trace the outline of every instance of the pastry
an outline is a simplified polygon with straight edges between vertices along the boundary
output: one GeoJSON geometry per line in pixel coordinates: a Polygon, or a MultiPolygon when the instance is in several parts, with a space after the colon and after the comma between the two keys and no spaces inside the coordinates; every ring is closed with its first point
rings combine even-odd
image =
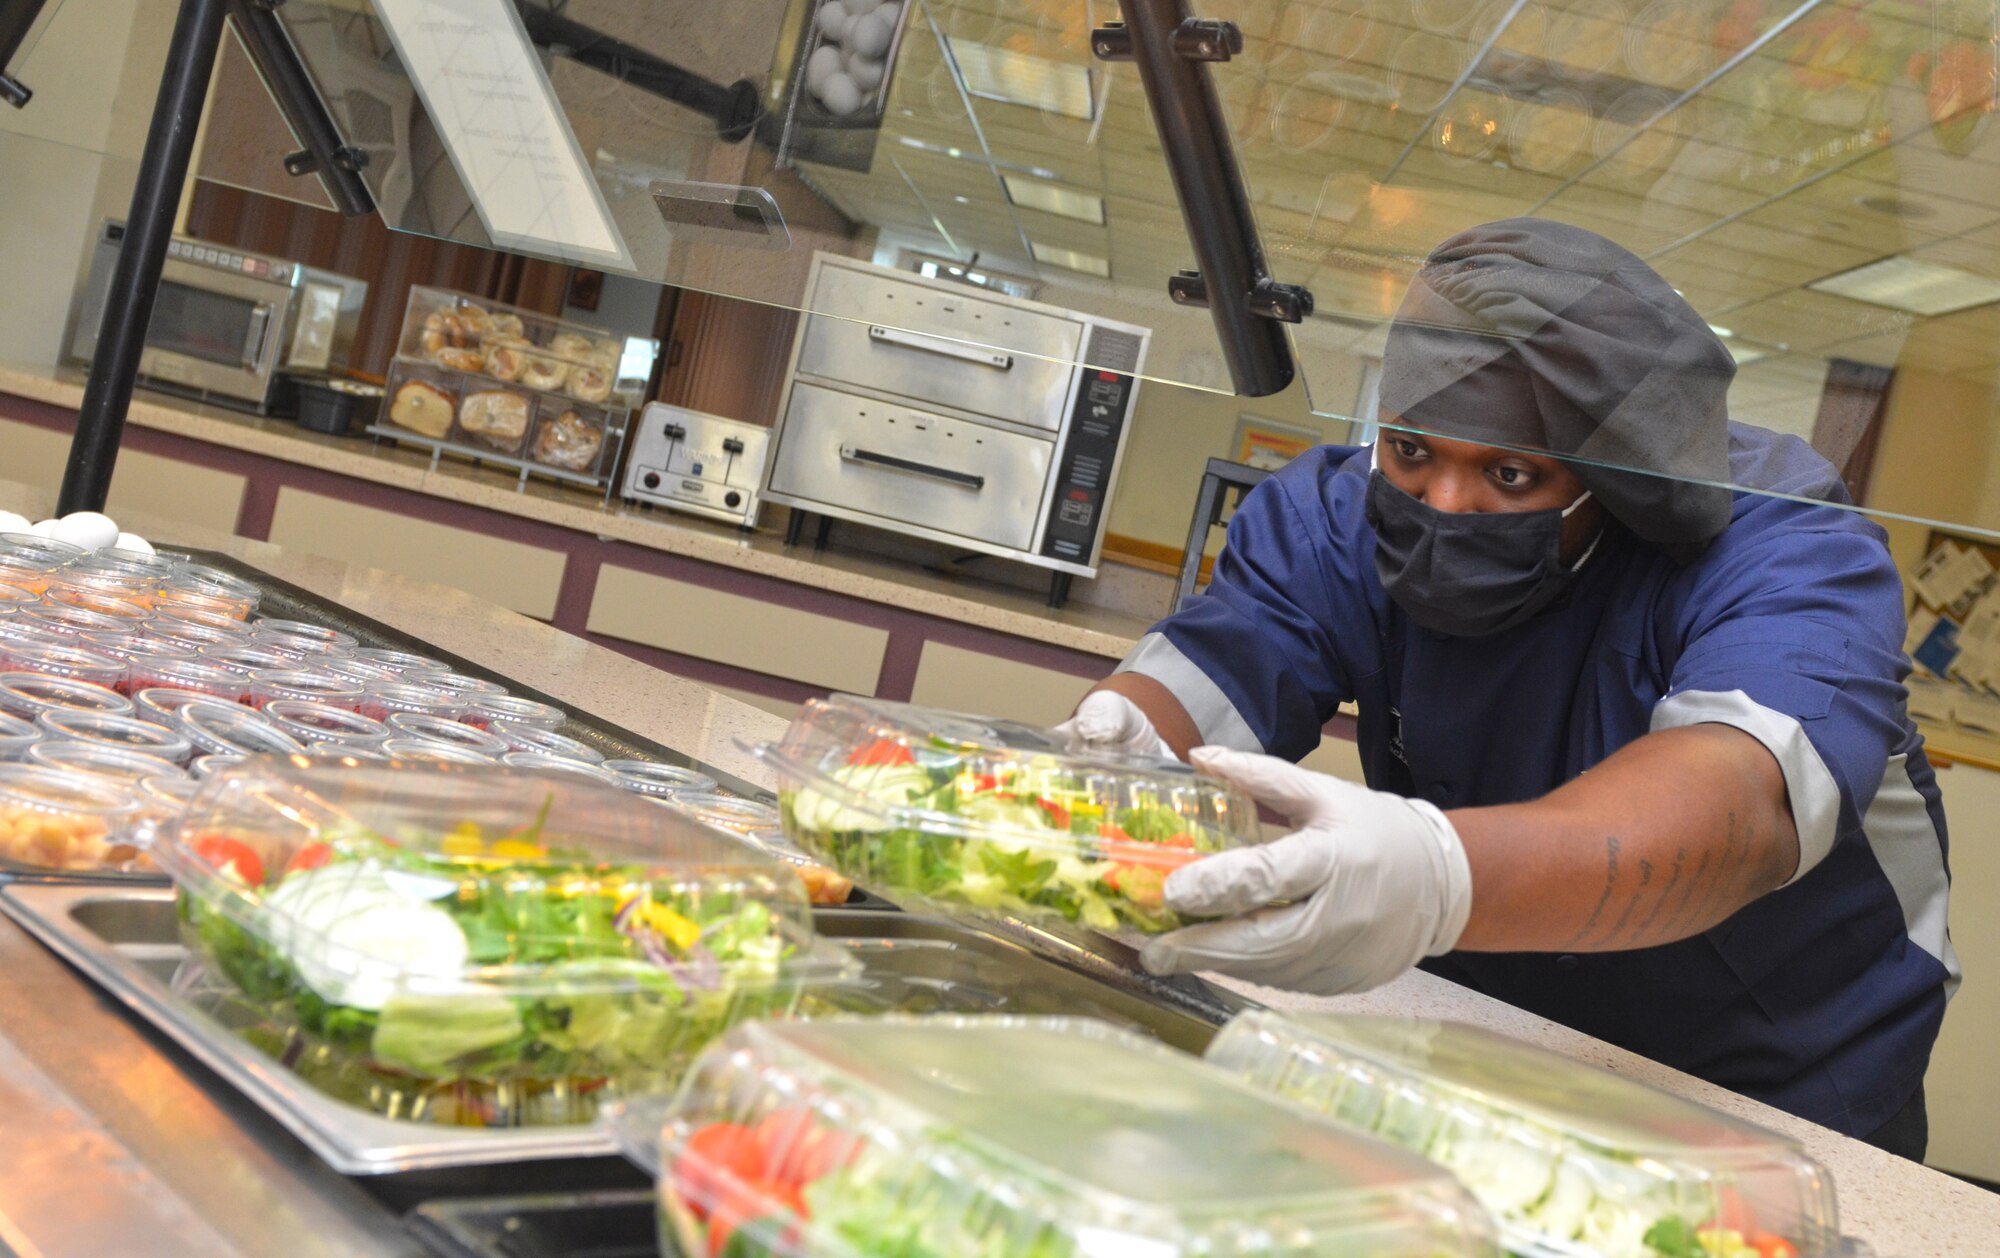
{"type": "Polygon", "coordinates": [[[490,316],[491,335],[513,339],[524,338],[525,330],[523,320],[517,315],[509,313],[497,313],[490,316]]]}
{"type": "Polygon", "coordinates": [[[539,355],[524,355],[524,365],[518,381],[528,387],[540,389],[555,389],[561,387],[567,373],[567,366],[559,360],[539,355]]]}
{"type": "Polygon", "coordinates": [[[577,364],[570,368],[568,374],[567,391],[579,400],[596,403],[606,401],[612,390],[612,378],[602,367],[590,364],[577,364]]]}
{"type": "Polygon", "coordinates": [[[587,360],[594,351],[594,346],[588,338],[572,333],[559,333],[550,341],[549,352],[555,356],[573,362],[587,360]]]}
{"type": "Polygon", "coordinates": [[[483,354],[483,369],[487,375],[505,381],[519,380],[525,365],[525,357],[520,346],[511,342],[510,338],[495,338],[488,341],[483,354]]]}
{"type": "Polygon", "coordinates": [[[447,315],[444,311],[434,310],[425,317],[420,336],[421,347],[426,356],[434,356],[441,350],[449,346],[450,342],[446,324],[447,315]]]}
{"type": "Polygon", "coordinates": [[[527,396],[504,390],[488,390],[468,394],[460,404],[458,419],[461,430],[472,439],[498,450],[517,450],[529,423],[530,405],[527,396]]]}
{"type": "Polygon", "coordinates": [[[482,340],[493,331],[492,316],[483,308],[470,304],[464,304],[457,311],[457,318],[463,339],[459,343],[463,345],[470,345],[482,340]]]}
{"type": "Polygon", "coordinates": [[[586,471],[594,466],[603,442],[602,426],[572,409],[565,409],[557,418],[543,421],[533,441],[532,456],[536,461],[573,471],[586,471]]]}
{"type": "Polygon", "coordinates": [[[595,343],[595,356],[600,360],[614,365],[622,360],[625,348],[623,339],[614,337],[601,339],[595,343]]]}
{"type": "Polygon", "coordinates": [[[397,389],[391,403],[389,416],[391,423],[427,437],[443,438],[451,428],[454,408],[452,394],[427,382],[413,380],[405,383],[397,389]]]}
{"type": "Polygon", "coordinates": [[[471,372],[481,371],[483,367],[483,355],[479,349],[467,347],[448,347],[438,351],[431,357],[440,365],[453,370],[471,372]]]}

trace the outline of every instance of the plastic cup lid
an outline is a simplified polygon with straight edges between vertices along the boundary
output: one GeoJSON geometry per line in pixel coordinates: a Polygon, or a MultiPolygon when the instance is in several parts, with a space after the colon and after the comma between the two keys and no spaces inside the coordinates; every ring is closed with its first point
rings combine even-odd
{"type": "Polygon", "coordinates": [[[505,741],[513,751],[543,754],[595,766],[603,763],[606,758],[601,752],[578,740],[556,732],[531,726],[502,724],[494,727],[493,732],[505,741]]]}
{"type": "Polygon", "coordinates": [[[130,713],[133,709],[131,701],[104,686],[69,678],[32,673],[9,672],[0,674],[0,710],[19,716],[32,717],[49,708],[66,707],[118,714],[130,713]]]}
{"type": "Polygon", "coordinates": [[[252,757],[239,753],[219,753],[202,756],[193,761],[190,766],[190,772],[195,780],[203,781],[228,768],[245,763],[252,757]]]}
{"type": "Polygon", "coordinates": [[[391,736],[390,728],[382,722],[356,712],[310,700],[289,698],[272,700],[263,709],[264,717],[285,733],[308,744],[309,751],[315,743],[327,743],[347,747],[379,744],[391,736]]]}
{"type": "Polygon", "coordinates": [[[364,706],[372,704],[388,711],[415,711],[450,717],[462,715],[465,710],[464,700],[458,695],[423,684],[398,681],[373,684],[365,689],[364,706]]]}
{"type": "Polygon", "coordinates": [[[205,593],[215,593],[238,599],[259,599],[262,593],[257,586],[221,569],[196,563],[187,563],[167,582],[171,586],[195,590],[205,593]]]}
{"type": "Polygon", "coordinates": [[[380,745],[380,750],[392,760],[428,763],[491,765],[495,762],[493,758],[460,746],[414,737],[393,737],[380,745]]]}
{"type": "Polygon", "coordinates": [[[505,694],[481,694],[473,697],[468,715],[492,724],[504,723],[535,726],[556,731],[568,718],[563,710],[552,705],[533,700],[505,694]]]}
{"type": "Polygon", "coordinates": [[[315,644],[322,648],[336,648],[342,651],[353,651],[359,644],[353,636],[342,631],[295,620],[261,618],[252,625],[252,636],[262,639],[294,640],[299,642],[315,644]]]}
{"type": "Polygon", "coordinates": [[[509,748],[500,738],[455,720],[425,713],[405,712],[392,712],[383,721],[396,738],[414,738],[463,748],[490,759],[506,754],[509,748]]]}
{"type": "Polygon", "coordinates": [[[512,751],[500,757],[500,762],[508,767],[541,772],[567,773],[615,786],[624,786],[617,778],[596,765],[538,752],[512,751]]]}
{"type": "Polygon", "coordinates": [[[137,622],[88,608],[67,603],[46,601],[38,606],[24,609],[18,614],[33,623],[68,636],[77,636],[87,632],[131,632],[137,622]]]}
{"type": "Polygon", "coordinates": [[[323,741],[308,744],[306,754],[317,759],[330,759],[347,763],[380,762],[388,761],[390,757],[381,751],[379,745],[350,744],[323,741]]]}
{"type": "Polygon", "coordinates": [[[38,643],[10,643],[0,647],[0,659],[10,671],[29,672],[55,677],[69,677],[112,685],[122,678],[126,670],[121,660],[78,644],[76,639],[38,643]]]}
{"type": "Polygon", "coordinates": [[[83,547],[37,534],[10,533],[0,535],[0,556],[38,563],[48,567],[63,566],[87,554],[83,547]]]}
{"type": "Polygon", "coordinates": [[[507,694],[505,687],[497,683],[453,672],[424,679],[423,684],[451,692],[476,703],[489,696],[502,696],[507,694]]]}
{"type": "Polygon", "coordinates": [[[181,627],[201,629],[221,636],[221,641],[240,641],[248,639],[250,631],[245,622],[229,614],[212,611],[195,605],[170,602],[155,605],[155,624],[159,627],[173,626],[177,632],[181,627]]]}
{"type": "Polygon", "coordinates": [[[136,814],[141,804],[132,790],[115,779],[25,763],[21,764],[0,764],[0,804],[58,816],[86,816],[113,820],[136,814]]]}
{"type": "Polygon", "coordinates": [[[777,809],[761,802],[718,794],[687,793],[671,797],[670,806],[687,813],[702,821],[739,834],[750,834],[778,830],[781,826],[781,818],[777,809]]]}
{"type": "Polygon", "coordinates": [[[712,794],[717,784],[712,777],[692,769],[649,761],[621,759],[606,761],[600,766],[630,789],[649,795],[688,793],[712,794]]]}
{"type": "Polygon", "coordinates": [[[105,549],[89,552],[73,561],[70,566],[72,570],[89,573],[150,578],[157,581],[164,581],[181,571],[181,562],[169,556],[105,549]]]}
{"type": "Polygon", "coordinates": [[[134,783],[145,777],[176,771],[177,767],[165,758],[148,754],[133,748],[66,739],[46,738],[29,749],[25,758],[30,762],[52,768],[111,778],[134,783]]]}
{"type": "Polygon", "coordinates": [[[186,806],[200,790],[199,780],[184,773],[177,772],[170,774],[157,774],[140,779],[137,786],[142,799],[164,805],[176,811],[186,806]]]}
{"type": "Polygon", "coordinates": [[[393,682],[398,678],[398,674],[388,668],[349,656],[334,656],[317,659],[313,665],[318,670],[354,681],[366,687],[380,683],[393,682]]]}
{"type": "Polygon", "coordinates": [[[358,648],[352,652],[352,658],[383,667],[398,674],[424,673],[445,674],[451,672],[449,666],[428,657],[386,648],[358,648]]]}
{"type": "Polygon", "coordinates": [[[176,763],[184,762],[192,753],[192,746],[185,736],[135,716],[63,708],[46,710],[38,715],[37,722],[51,739],[64,739],[133,750],[176,763]]]}
{"type": "Polygon", "coordinates": [[[259,670],[285,670],[294,668],[298,662],[296,657],[257,644],[245,643],[238,645],[216,645],[203,647],[199,653],[200,657],[215,665],[246,677],[259,670]]]}
{"type": "Polygon", "coordinates": [[[312,668],[256,670],[249,675],[249,687],[252,694],[267,699],[315,699],[328,702],[358,702],[364,695],[364,687],[353,680],[312,668]]]}
{"type": "Polygon", "coordinates": [[[174,729],[178,728],[178,713],[186,707],[199,702],[218,702],[217,697],[204,692],[168,687],[151,687],[140,690],[133,695],[135,714],[141,718],[174,729]]]}
{"type": "Polygon", "coordinates": [[[32,591],[14,585],[0,584],[0,613],[10,613],[24,607],[37,605],[40,600],[32,591]]]}
{"type": "Polygon", "coordinates": [[[302,745],[255,712],[240,705],[205,700],[185,706],[176,715],[176,726],[190,741],[197,751],[209,754],[291,754],[303,751],[302,745]]]}

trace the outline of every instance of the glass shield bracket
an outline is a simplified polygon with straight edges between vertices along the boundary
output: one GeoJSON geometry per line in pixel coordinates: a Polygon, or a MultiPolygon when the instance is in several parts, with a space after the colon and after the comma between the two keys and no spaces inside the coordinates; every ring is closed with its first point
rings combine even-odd
{"type": "Polygon", "coordinates": [[[1124,23],[1101,27],[1092,33],[1093,55],[1104,61],[1132,61],[1137,66],[1198,267],[1170,278],[1167,291],[1177,304],[1209,309],[1237,395],[1266,396],[1286,389],[1296,370],[1281,323],[1298,323],[1313,312],[1313,295],[1303,286],[1281,283],[1271,277],[1208,63],[1227,61],[1243,49],[1242,32],[1231,22],[1194,18],[1183,0],[1119,0],[1124,23]]]}
{"type": "Polygon", "coordinates": [[[286,172],[296,178],[315,173],[333,206],[345,217],[359,217],[373,213],[376,203],[359,173],[367,163],[367,152],[346,143],[293,45],[277,19],[275,9],[280,0],[229,0],[229,19],[264,86],[302,148],[282,159],[286,172]]]}

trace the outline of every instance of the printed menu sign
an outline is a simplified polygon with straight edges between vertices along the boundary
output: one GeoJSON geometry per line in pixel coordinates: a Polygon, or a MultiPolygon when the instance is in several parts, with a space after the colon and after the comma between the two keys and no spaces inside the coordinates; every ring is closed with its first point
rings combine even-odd
{"type": "Polygon", "coordinates": [[[373,0],[407,74],[419,94],[490,237],[500,247],[630,272],[632,260],[511,0],[373,0]]]}

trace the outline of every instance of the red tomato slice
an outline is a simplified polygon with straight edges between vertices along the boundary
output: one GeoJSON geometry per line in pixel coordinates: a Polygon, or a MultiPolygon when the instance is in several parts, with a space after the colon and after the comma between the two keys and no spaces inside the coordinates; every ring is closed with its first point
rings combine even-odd
{"type": "Polygon", "coordinates": [[[1071,823],[1071,814],[1064,806],[1052,800],[1046,799],[1037,799],[1036,803],[1048,814],[1053,825],[1060,829],[1068,829],[1071,823]]]}
{"type": "Polygon", "coordinates": [[[285,872],[287,876],[296,873],[320,868],[327,864],[332,855],[332,848],[324,842],[312,842],[298,849],[287,863],[285,872]]]}
{"type": "Polygon", "coordinates": [[[733,1182],[760,1177],[762,1169],[759,1144],[752,1129],[736,1123],[716,1123],[698,1130],[689,1137],[675,1164],[676,1182],[683,1199],[698,1218],[705,1218],[717,1209],[717,1202],[727,1195],[727,1187],[733,1182]]]}
{"type": "Polygon", "coordinates": [[[1798,1248],[1784,1238],[1769,1233],[1759,1233],[1752,1237],[1749,1242],[1761,1258],[1798,1258],[1798,1248]]]}
{"type": "Polygon", "coordinates": [[[249,886],[261,886],[264,881],[264,870],[259,854],[240,840],[225,835],[211,834],[198,839],[194,845],[195,855],[224,877],[232,877],[249,886]]]}
{"type": "Polygon", "coordinates": [[[851,766],[896,766],[914,764],[914,757],[908,747],[891,739],[879,739],[851,754],[847,763],[851,766]]]}
{"type": "Polygon", "coordinates": [[[1194,861],[1198,856],[1194,849],[1194,839],[1188,835],[1178,835],[1159,843],[1148,843],[1128,838],[1108,838],[1099,844],[1099,853],[1105,859],[1124,866],[1170,872],[1194,861]]]}
{"type": "Polygon", "coordinates": [[[767,1180],[729,1181],[722,1200],[717,1203],[709,1219],[707,1237],[709,1258],[717,1258],[726,1248],[735,1231],[747,1222],[788,1210],[796,1217],[805,1216],[805,1207],[797,1188],[767,1180]]]}

